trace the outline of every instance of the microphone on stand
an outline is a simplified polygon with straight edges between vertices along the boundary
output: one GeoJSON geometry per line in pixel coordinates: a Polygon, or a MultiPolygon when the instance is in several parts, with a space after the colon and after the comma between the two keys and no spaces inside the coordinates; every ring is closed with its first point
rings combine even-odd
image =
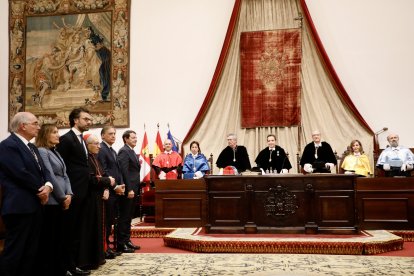
{"type": "Polygon", "coordinates": [[[382,129],[376,132],[375,131],[375,135],[378,135],[388,130],[388,127],[383,127],[382,129]]]}

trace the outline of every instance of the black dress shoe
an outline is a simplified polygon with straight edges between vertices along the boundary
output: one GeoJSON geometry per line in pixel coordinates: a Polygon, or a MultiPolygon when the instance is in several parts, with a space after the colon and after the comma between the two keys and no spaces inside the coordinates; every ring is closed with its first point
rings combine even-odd
{"type": "Polygon", "coordinates": [[[105,253],[105,259],[115,259],[116,256],[114,252],[110,251],[107,250],[105,253]]]}
{"type": "Polygon", "coordinates": [[[117,250],[118,252],[127,253],[134,253],[135,250],[131,248],[126,245],[119,245],[117,246],[117,250]]]}
{"type": "Polygon", "coordinates": [[[73,275],[70,271],[66,271],[66,272],[65,276],[72,276],[73,275]]]}
{"type": "Polygon", "coordinates": [[[115,256],[116,257],[122,255],[122,252],[118,252],[113,250],[110,248],[108,248],[106,252],[111,253],[109,254],[114,254],[115,256]]]}
{"type": "Polygon", "coordinates": [[[140,246],[139,245],[135,245],[130,241],[126,243],[126,246],[135,250],[139,250],[140,248],[140,246]]]}
{"type": "Polygon", "coordinates": [[[83,270],[77,267],[75,269],[68,271],[73,275],[89,275],[92,273],[88,270],[83,270]]]}

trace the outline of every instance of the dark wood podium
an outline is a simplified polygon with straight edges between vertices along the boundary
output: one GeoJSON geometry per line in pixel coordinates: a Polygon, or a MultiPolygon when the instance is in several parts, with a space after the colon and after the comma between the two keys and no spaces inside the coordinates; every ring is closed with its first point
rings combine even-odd
{"type": "Polygon", "coordinates": [[[358,178],[356,187],[357,191],[357,205],[360,227],[367,230],[372,229],[399,230],[414,230],[414,177],[377,177],[375,178],[358,178]]]}
{"type": "Polygon", "coordinates": [[[306,175],[299,174],[295,175],[243,176],[205,176],[208,195],[208,215],[206,231],[210,233],[331,233],[346,234],[357,233],[359,229],[355,206],[355,189],[356,177],[349,175],[320,174],[306,175]]]}
{"type": "Polygon", "coordinates": [[[202,179],[192,180],[194,179],[186,179],[182,180],[155,180],[155,227],[203,227],[206,223],[206,206],[207,198],[205,181],[202,179]]]}

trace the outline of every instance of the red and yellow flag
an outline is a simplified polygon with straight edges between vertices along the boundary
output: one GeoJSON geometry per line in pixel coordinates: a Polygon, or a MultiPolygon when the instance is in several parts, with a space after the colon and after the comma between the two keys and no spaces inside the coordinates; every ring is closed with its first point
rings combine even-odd
{"type": "Polygon", "coordinates": [[[156,139],[154,147],[153,156],[154,158],[159,154],[164,151],[163,144],[159,131],[159,129],[157,132],[156,139]]]}
{"type": "Polygon", "coordinates": [[[150,181],[150,170],[151,172],[150,161],[149,152],[147,135],[145,131],[144,134],[140,155],[139,157],[141,165],[140,176],[140,182],[145,182],[149,183],[150,181]]]}

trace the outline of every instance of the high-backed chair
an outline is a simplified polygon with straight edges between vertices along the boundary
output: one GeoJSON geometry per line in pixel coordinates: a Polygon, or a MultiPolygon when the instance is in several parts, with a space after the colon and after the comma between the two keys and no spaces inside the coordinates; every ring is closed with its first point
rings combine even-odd
{"type": "Polygon", "coordinates": [[[209,170],[208,174],[211,175],[213,174],[213,154],[211,153],[209,158],[208,159],[209,164],[210,168],[210,172],[209,170]]]}

